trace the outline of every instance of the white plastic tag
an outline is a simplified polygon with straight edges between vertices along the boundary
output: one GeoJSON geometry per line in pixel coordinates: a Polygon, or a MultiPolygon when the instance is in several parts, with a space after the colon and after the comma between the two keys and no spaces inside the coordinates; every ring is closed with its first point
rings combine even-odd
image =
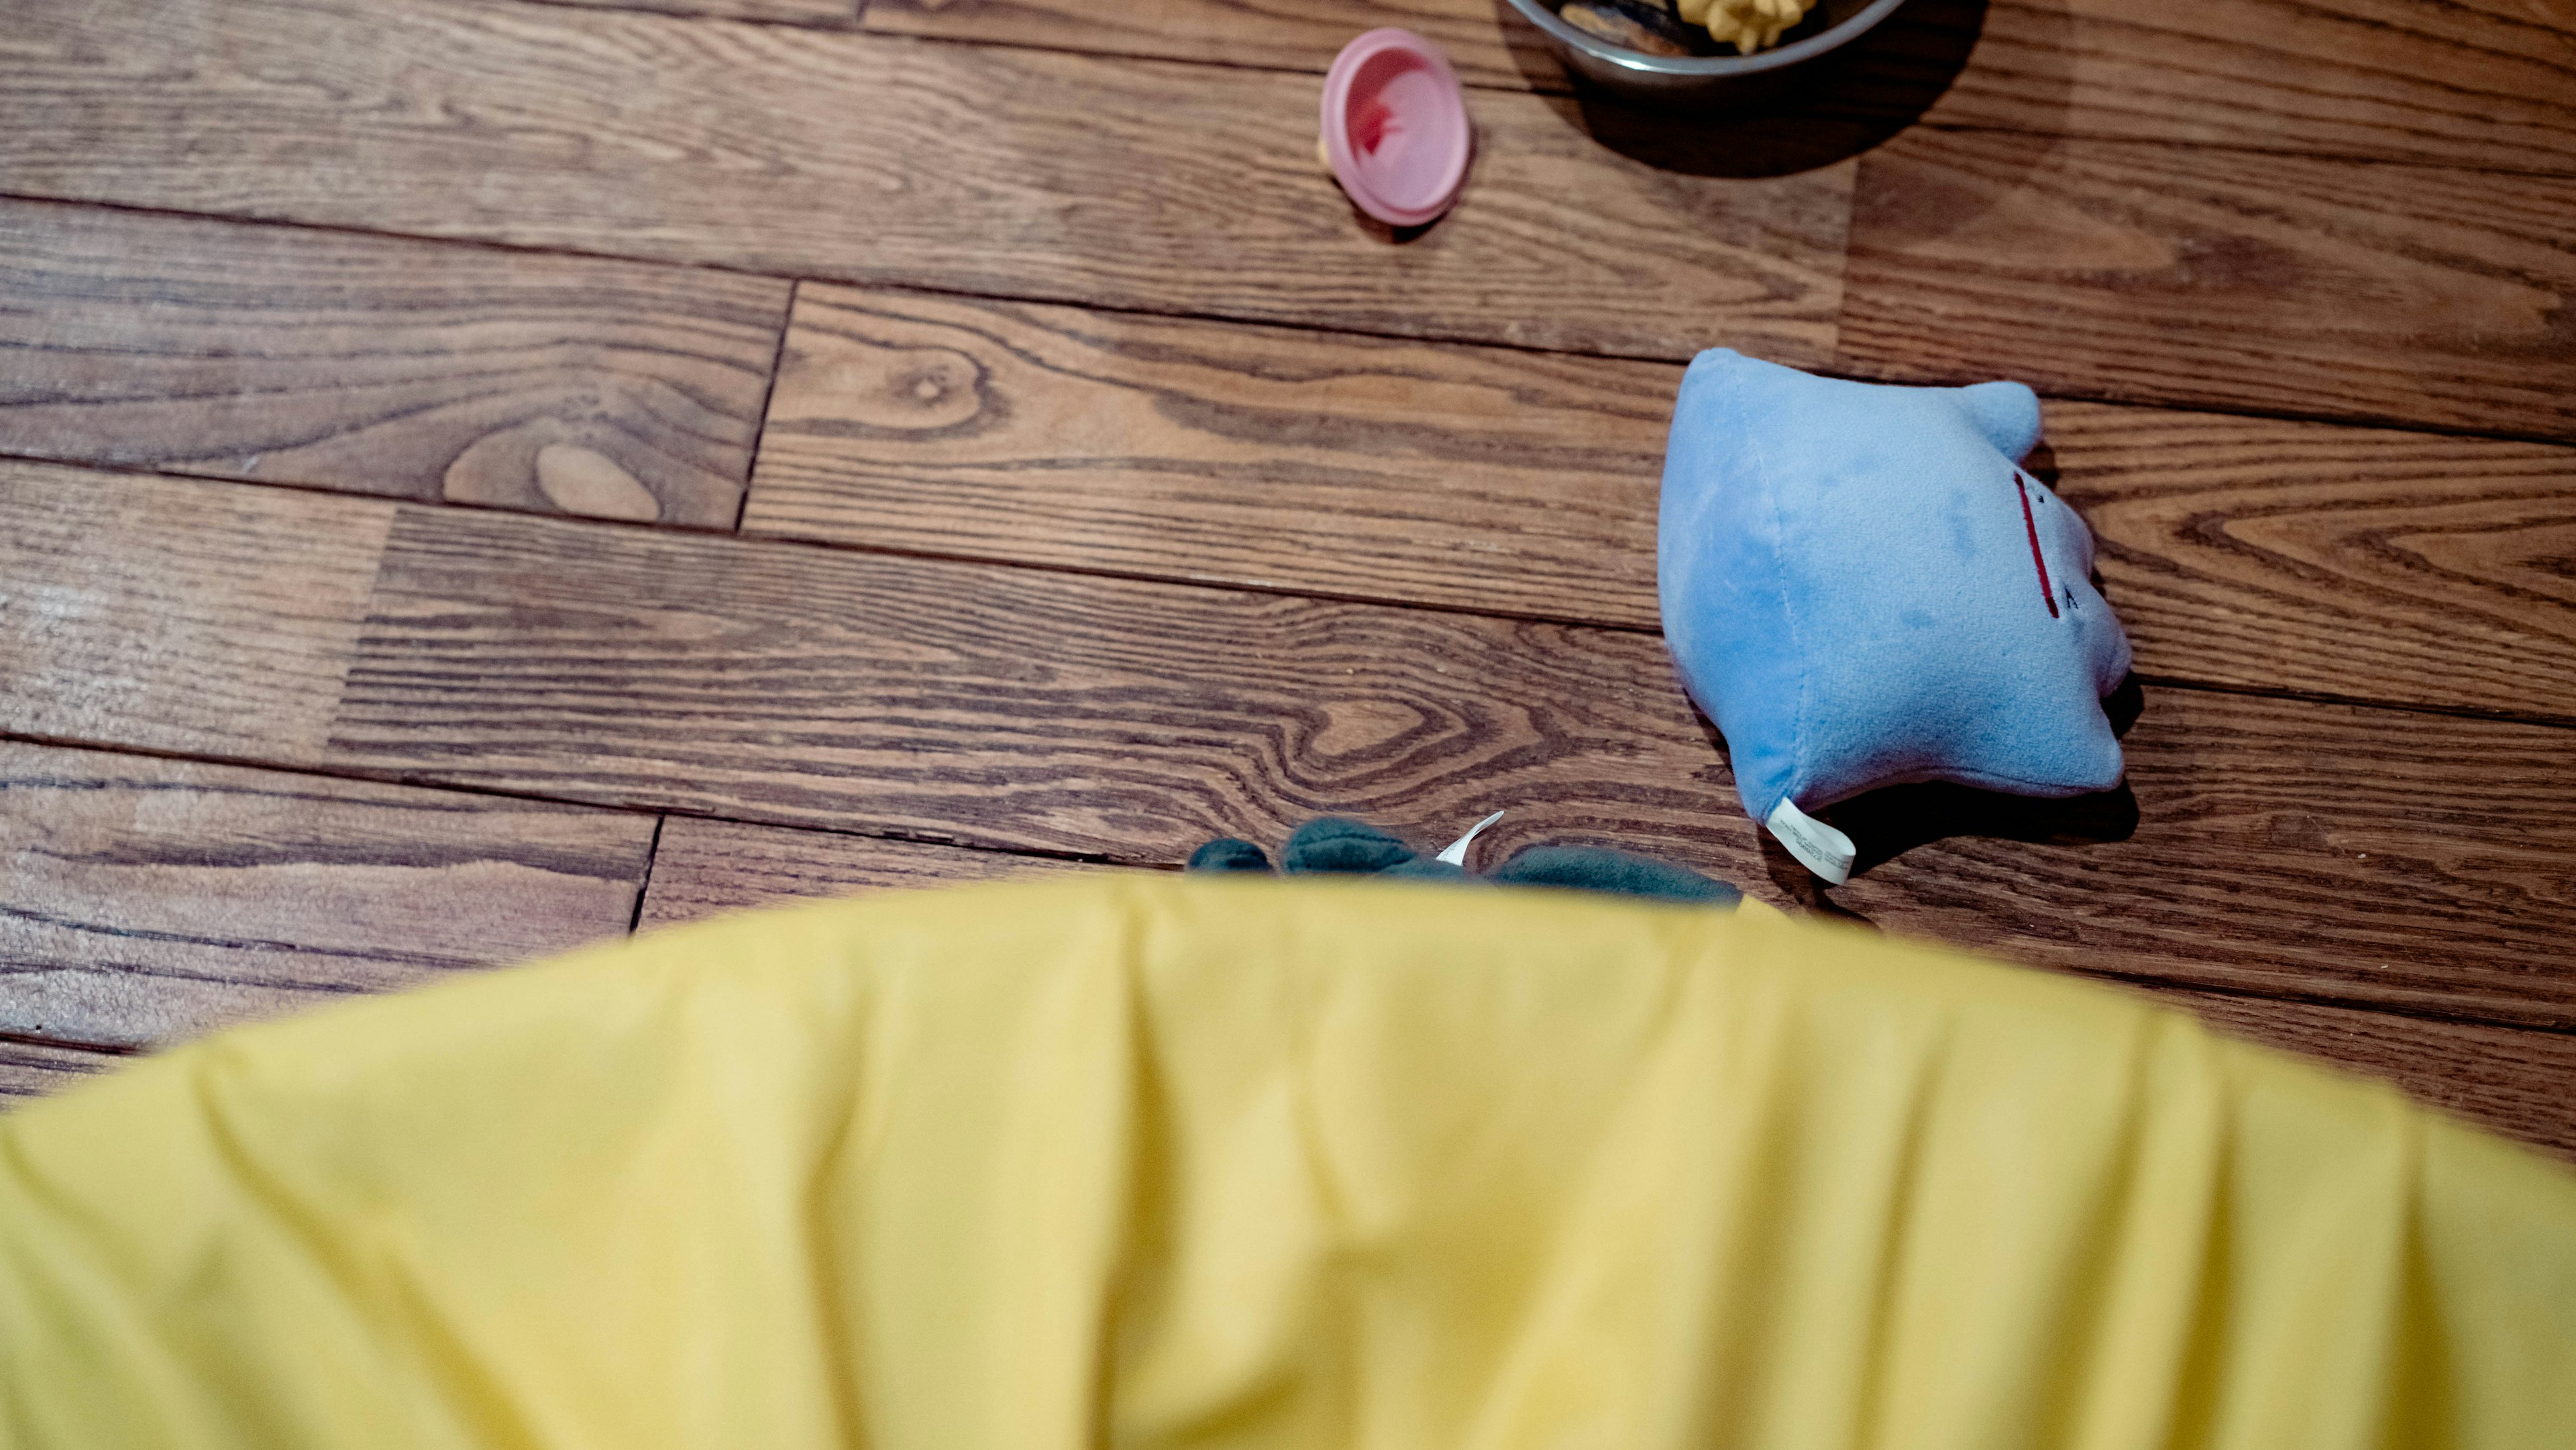
{"type": "Polygon", "coordinates": [[[1436,859],[1441,862],[1464,867],[1469,846],[1478,835],[1501,818],[1506,812],[1498,810],[1479,822],[1438,854],[1436,859]]]}
{"type": "Polygon", "coordinates": [[[1767,819],[1768,829],[1794,857],[1829,884],[1838,885],[1846,883],[1857,852],[1849,837],[1825,823],[1812,819],[1784,796],[1767,819]]]}

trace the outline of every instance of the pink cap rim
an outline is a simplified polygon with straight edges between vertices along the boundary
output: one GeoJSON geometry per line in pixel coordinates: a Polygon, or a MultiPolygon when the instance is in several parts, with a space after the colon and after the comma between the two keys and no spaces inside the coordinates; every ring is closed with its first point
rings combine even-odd
{"type": "Polygon", "coordinates": [[[1339,52],[1327,73],[1321,103],[1321,130],[1333,174],[1354,203],[1371,216],[1392,226],[1416,226],[1435,220],[1452,207],[1462,186],[1470,156],[1462,89],[1450,64],[1436,45],[1415,33],[1399,27],[1384,27],[1360,34],[1339,52]],[[1444,161],[1442,181],[1434,201],[1410,206],[1376,192],[1365,184],[1350,144],[1347,125],[1349,93],[1359,71],[1367,61],[1386,50],[1402,50],[1421,60],[1443,83],[1444,97],[1458,113],[1460,143],[1444,161]]]}

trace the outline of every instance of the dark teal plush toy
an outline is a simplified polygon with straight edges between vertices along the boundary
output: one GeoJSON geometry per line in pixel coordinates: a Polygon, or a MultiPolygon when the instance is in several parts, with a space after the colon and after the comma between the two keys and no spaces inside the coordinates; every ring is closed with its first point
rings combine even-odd
{"type": "MultiPolygon", "coordinates": [[[[1580,846],[1534,846],[1525,848],[1496,870],[1479,877],[1454,863],[1421,854],[1395,836],[1354,820],[1328,817],[1307,822],[1293,833],[1283,851],[1280,868],[1287,874],[1343,874],[1575,889],[1654,899],[1732,906],[1741,898],[1737,889],[1685,867],[1617,850],[1580,846]]],[[[1272,873],[1272,864],[1261,848],[1237,838],[1217,838],[1195,850],[1187,863],[1188,871],[1211,873],[1272,873]]]]}

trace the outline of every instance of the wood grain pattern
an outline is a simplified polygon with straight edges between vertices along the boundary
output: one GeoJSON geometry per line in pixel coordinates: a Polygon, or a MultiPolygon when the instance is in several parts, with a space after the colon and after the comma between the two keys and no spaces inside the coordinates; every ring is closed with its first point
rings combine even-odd
{"type": "Polygon", "coordinates": [[[57,1093],[128,1060],[124,1055],[0,1037],[0,1112],[20,1103],[57,1093]]]}
{"type": "MultiPolygon", "coordinates": [[[[1429,842],[1508,805],[1494,850],[1542,839],[1607,841],[1669,856],[1779,895],[1806,878],[1756,843],[1712,735],[1682,699],[1656,637],[1632,632],[834,551],[711,535],[393,504],[398,511],[321,755],[336,767],[579,801],[1165,866],[1216,833],[1274,841],[1311,814],[1348,811],[1429,842]]],[[[1835,900],[1883,925],[2085,972],[2550,1027],[2576,1024],[2576,778],[2563,729],[2187,690],[2154,689],[2127,744],[2132,795],[2048,808],[1925,788],[1834,812],[1876,862],[1835,900]]],[[[184,510],[138,508],[34,568],[96,572],[82,553],[153,557],[184,510]]],[[[209,670],[277,646],[250,623],[216,640],[186,617],[184,599],[132,627],[209,639],[209,670]]],[[[102,487],[242,492],[237,485],[110,479],[102,487]]],[[[279,493],[320,507],[350,500],[279,493]]]]}
{"type": "Polygon", "coordinates": [[[831,832],[756,825],[709,818],[674,816],[664,822],[638,924],[644,930],[735,910],[793,900],[840,896],[863,890],[912,888],[1079,870],[1115,869],[1039,857],[831,832]]]}
{"type": "Polygon", "coordinates": [[[0,693],[0,730],[286,762],[314,759],[330,726],[395,506],[381,501],[113,476],[75,468],[0,460],[0,654],[8,684],[0,693]]]}
{"type": "MultiPolygon", "coordinates": [[[[2146,8],[2118,0],[1916,0],[1855,47],[1855,65],[1807,103],[1810,109],[2051,135],[2162,141],[2567,174],[2576,170],[2576,14],[2564,0],[2478,5],[2415,0],[2179,0],[2146,8]]],[[[1146,0],[1109,8],[1069,0],[871,0],[864,21],[871,30],[1321,72],[1348,38],[1377,24],[1400,24],[1436,40],[1469,84],[1564,92],[1570,82],[1540,35],[1496,0],[1146,0]]]]}
{"type": "Polygon", "coordinates": [[[2576,721],[2576,451],[2563,447],[2088,404],[2057,404],[2048,410],[2059,490],[2095,528],[2104,583],[2130,634],[2142,672],[2199,681],[2576,721]]]}
{"type": "MultiPolygon", "coordinates": [[[[1273,840],[1306,814],[1346,809],[1435,841],[1496,804],[1513,808],[1492,846],[1597,839],[1686,859],[1778,901],[1815,890],[1739,816],[1720,747],[1675,691],[1651,627],[1651,499],[1671,365],[1480,350],[1425,339],[1676,360],[1705,343],[1909,381],[2007,374],[2087,397],[2576,439],[2576,16],[2563,0],[1919,1],[1801,115],[1687,128],[1539,95],[1563,80],[1489,0],[1152,0],[1086,11],[1055,0],[877,0],[866,25],[1008,43],[970,47],[858,33],[855,1],[25,0],[0,43],[0,191],[1037,300],[1022,305],[809,287],[750,511],[751,528],[910,558],[0,462],[0,731],[397,777],[398,785],[0,742],[0,1097],[213,1023],[615,932],[637,902],[653,821],[637,807],[674,815],[640,909],[653,922],[780,896],[1097,860],[1160,866],[1220,830],[1273,840]],[[1308,160],[1314,71],[1347,34],[1396,13],[1465,61],[1483,149],[1459,213],[1409,241],[1362,228],[1308,160]],[[1403,342],[1156,318],[1170,312],[1383,334],[1403,342]],[[1843,162],[1928,103],[1927,125],[1843,162]]],[[[2129,737],[2129,791],[2057,807],[1911,788],[1840,808],[1870,867],[1820,906],[2025,960],[2136,983],[2247,1035],[2349,1064],[2566,1155],[2576,1151],[2576,751],[2576,456],[2553,447],[2094,404],[2055,408],[2053,463],[2104,539],[2103,572],[2151,677],[2520,715],[2526,724],[2156,686],[2129,737]]],[[[404,496],[722,527],[730,519],[786,288],[764,277],[0,200],[0,450],[404,496]]]]}
{"type": "Polygon", "coordinates": [[[0,451],[469,503],[727,528],[734,525],[789,295],[786,282],[686,270],[3,200],[0,207],[0,451]]]}
{"type": "Polygon", "coordinates": [[[1656,482],[1678,369],[1665,365],[1444,346],[807,285],[799,294],[743,531],[834,542],[1653,627],[1656,482]]]}
{"type": "MultiPolygon", "coordinates": [[[[1309,814],[1348,811],[1430,841],[1507,804],[1504,839],[1612,839],[1742,878],[1763,871],[1716,745],[1676,688],[1659,640],[1643,634],[681,537],[412,510],[398,524],[345,691],[331,750],[348,762],[564,796],[1168,865],[1210,834],[1276,839],[1309,814]]],[[[2071,968],[2554,1025],[2576,1024],[2568,926],[2576,911],[2576,774],[2563,730],[2160,689],[2128,742],[2139,822],[2125,839],[2037,845],[1972,836],[1916,847],[1841,893],[1847,905],[1895,926],[2071,968]]],[[[1923,827],[1901,814],[1855,823],[1867,847],[1923,827]]],[[[2030,833],[1951,809],[1934,826],[2030,833]]]]}
{"type": "Polygon", "coordinates": [[[451,970],[530,958],[626,930],[643,884],[653,825],[651,817],[320,777],[0,742],[0,1034],[123,1048],[168,1042],[228,1021],[267,1015],[349,992],[383,990],[451,970]]]}
{"type": "Polygon", "coordinates": [[[1905,787],[1830,812],[1873,859],[1937,825],[1981,831],[1905,851],[1833,893],[1837,904],[1891,928],[1975,945],[2005,957],[2089,972],[2564,1029],[2576,1023],[2568,949],[2543,925],[2576,908],[2576,761],[2567,731],[2289,700],[2157,689],[2123,742],[2136,823],[2111,799],[2067,810],[1942,787],[1905,787]]]}
{"type": "Polygon", "coordinates": [[[1312,77],[536,5],[492,6],[453,0],[24,0],[0,72],[0,190],[697,262],[778,274],[1292,321],[1414,336],[1461,336],[1573,350],[1682,355],[1712,340],[1810,366],[1830,358],[1852,164],[1768,177],[1757,145],[1730,176],[1673,173],[1595,144],[1560,101],[1480,90],[1469,105],[1482,139],[1474,182],[1450,218],[1402,244],[1364,226],[1315,163],[1312,77]]]}
{"type": "Polygon", "coordinates": [[[1310,815],[1344,809],[1444,841],[1501,802],[1531,828],[1614,809],[1693,854],[1750,848],[1750,825],[1734,814],[1722,764],[1675,691],[1659,640],[1648,635],[829,550],[417,508],[399,522],[345,686],[329,752],[335,762],[554,796],[1154,865],[1174,863],[1207,836],[1242,832],[1273,840],[1310,815]]]}
{"type": "MultiPolygon", "coordinates": [[[[1655,503],[1677,367],[813,286],[801,290],[744,523],[745,531],[928,554],[1042,564],[1653,629],[1655,503]]],[[[2098,531],[2106,587],[2152,677],[2576,720],[2576,452],[2562,447],[2076,402],[2047,406],[2057,485],[2098,531]]]]}
{"type": "Polygon", "coordinates": [[[2576,1099],[2567,1089],[2576,1079],[2576,1035],[2427,1019],[2395,1014],[2215,993],[2159,991],[2158,999],[2191,1011],[2222,1032],[2388,1082],[2421,1101],[2576,1163],[2576,1099]]]}
{"type": "Polygon", "coordinates": [[[544,3],[644,11],[760,22],[836,26],[854,25],[866,0],[540,0],[544,3]]]}
{"type": "Polygon", "coordinates": [[[1570,89],[1566,74],[1536,28],[1521,22],[1496,0],[1128,0],[1115,6],[1085,8],[1072,0],[869,0],[862,21],[872,32],[1039,46],[1086,52],[1321,72],[1352,37],[1381,25],[1408,28],[1438,44],[1464,82],[1478,86],[1564,91],[1570,89]]]}
{"type": "Polygon", "coordinates": [[[2576,175],[2576,9],[2565,0],[2446,3],[2432,0],[2176,0],[2145,7],[2114,0],[1997,0],[1986,9],[1974,56],[1924,117],[1939,124],[2118,139],[2136,139],[2576,175]]]}
{"type": "Polygon", "coordinates": [[[1839,368],[1862,375],[1926,382],[2012,376],[2057,394],[2404,422],[2535,437],[2576,438],[2576,181],[2239,153],[1917,130],[1865,158],[1851,226],[1839,368]]]}

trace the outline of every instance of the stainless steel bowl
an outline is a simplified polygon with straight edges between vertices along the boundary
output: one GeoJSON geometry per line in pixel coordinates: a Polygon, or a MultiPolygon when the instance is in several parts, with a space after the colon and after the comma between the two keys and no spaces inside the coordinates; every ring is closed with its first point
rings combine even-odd
{"type": "MultiPolygon", "coordinates": [[[[1569,70],[1580,80],[1632,102],[1675,109],[1718,108],[1755,105],[1790,92],[1795,72],[1867,33],[1898,8],[1905,0],[1817,0],[1823,27],[1799,40],[1748,56],[1661,57],[1624,49],[1572,26],[1559,17],[1551,0],[1508,0],[1512,7],[1544,34],[1569,70]]],[[[1820,18],[1812,12],[1803,28],[1820,18]]]]}

